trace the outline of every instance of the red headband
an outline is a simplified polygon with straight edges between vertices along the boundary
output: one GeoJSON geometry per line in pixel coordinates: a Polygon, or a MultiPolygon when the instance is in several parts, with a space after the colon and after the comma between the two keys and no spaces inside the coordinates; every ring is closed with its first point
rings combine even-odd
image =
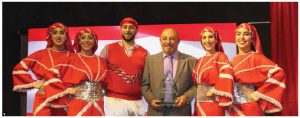
{"type": "Polygon", "coordinates": [[[66,33],[67,38],[65,42],[65,48],[68,48],[66,49],[72,52],[74,52],[74,50],[72,46],[71,40],[69,34],[67,26],[66,26],[60,22],[57,22],[53,24],[48,27],[47,36],[46,35],[47,44],[46,48],[49,48],[53,46],[53,42],[51,38],[51,34],[52,30],[56,29],[54,28],[58,28],[58,27],[63,29],[66,33]]]}
{"type": "Polygon", "coordinates": [[[89,33],[92,34],[93,38],[95,42],[95,43],[92,49],[93,54],[94,54],[98,47],[98,43],[97,36],[95,32],[88,28],[84,29],[83,29],[79,31],[76,35],[75,39],[74,40],[74,44],[73,46],[76,51],[76,53],[80,52],[81,49],[79,44],[80,38],[81,35],[85,33],[89,33]]]}
{"type": "MultiPolygon", "coordinates": [[[[217,41],[216,47],[217,45],[216,49],[217,51],[224,52],[222,45],[222,42],[220,37],[217,31],[211,27],[205,27],[205,28],[201,30],[201,36],[202,37],[202,36],[204,33],[205,32],[209,32],[213,33],[214,37],[218,40],[217,41]]],[[[201,37],[200,39],[202,43],[202,40],[202,39],[201,37]]],[[[201,42],[201,46],[202,44],[201,42]]]]}
{"type": "Polygon", "coordinates": [[[260,39],[257,31],[255,27],[254,26],[247,23],[243,23],[241,24],[237,27],[235,31],[240,28],[242,27],[248,30],[251,34],[255,48],[256,52],[259,53],[263,54],[262,47],[261,49],[260,39]]]}
{"type": "Polygon", "coordinates": [[[135,26],[138,30],[138,24],[136,20],[132,18],[128,17],[126,18],[125,18],[121,21],[120,26],[123,27],[121,26],[125,23],[130,23],[134,25],[135,25],[135,26]]]}

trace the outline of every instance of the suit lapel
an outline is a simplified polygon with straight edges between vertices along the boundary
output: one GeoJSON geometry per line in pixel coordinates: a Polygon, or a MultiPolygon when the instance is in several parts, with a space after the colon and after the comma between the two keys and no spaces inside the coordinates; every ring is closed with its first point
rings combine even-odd
{"type": "Polygon", "coordinates": [[[184,58],[185,58],[183,54],[179,52],[178,53],[178,61],[176,73],[174,80],[175,84],[178,80],[178,79],[180,76],[182,72],[183,68],[185,64],[185,62],[184,58]]]}

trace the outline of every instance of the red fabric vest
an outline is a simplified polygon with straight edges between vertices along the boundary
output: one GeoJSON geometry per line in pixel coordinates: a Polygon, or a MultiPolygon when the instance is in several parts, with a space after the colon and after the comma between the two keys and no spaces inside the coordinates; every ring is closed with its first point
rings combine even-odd
{"type": "Polygon", "coordinates": [[[137,100],[141,99],[141,81],[143,69],[144,69],[145,59],[147,55],[147,52],[143,47],[139,46],[135,49],[132,55],[133,56],[128,57],[125,52],[124,47],[120,46],[118,42],[115,43],[109,44],[107,47],[107,65],[112,64],[123,70],[128,74],[131,75],[135,74],[139,74],[141,75],[137,78],[139,79],[133,83],[128,83],[123,79],[115,73],[112,70],[108,69],[108,76],[105,81],[105,87],[107,91],[107,96],[112,97],[130,100],[137,100]]]}

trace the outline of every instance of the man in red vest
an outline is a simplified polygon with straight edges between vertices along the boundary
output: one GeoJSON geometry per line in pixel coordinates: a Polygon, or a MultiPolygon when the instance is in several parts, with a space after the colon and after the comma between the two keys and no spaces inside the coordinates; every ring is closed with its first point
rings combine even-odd
{"type": "Polygon", "coordinates": [[[144,111],[141,92],[141,82],[142,72],[144,67],[145,59],[148,54],[147,50],[140,46],[136,44],[134,39],[138,29],[138,25],[137,21],[132,18],[124,18],[120,23],[122,38],[122,40],[111,44],[106,45],[101,52],[101,57],[107,60],[108,70],[108,77],[104,81],[104,87],[106,91],[106,97],[104,103],[105,114],[111,116],[124,116],[137,115],[139,116],[144,115],[144,111]]]}

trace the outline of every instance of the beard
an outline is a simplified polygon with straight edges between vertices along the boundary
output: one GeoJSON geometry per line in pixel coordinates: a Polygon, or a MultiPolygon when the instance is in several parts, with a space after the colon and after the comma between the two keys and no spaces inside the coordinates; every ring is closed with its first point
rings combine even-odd
{"type": "Polygon", "coordinates": [[[135,36],[135,34],[133,35],[129,38],[125,38],[125,37],[126,36],[122,35],[123,40],[125,40],[127,42],[132,42],[130,41],[134,40],[135,36]]]}

